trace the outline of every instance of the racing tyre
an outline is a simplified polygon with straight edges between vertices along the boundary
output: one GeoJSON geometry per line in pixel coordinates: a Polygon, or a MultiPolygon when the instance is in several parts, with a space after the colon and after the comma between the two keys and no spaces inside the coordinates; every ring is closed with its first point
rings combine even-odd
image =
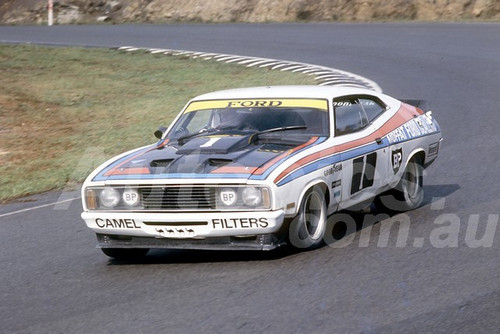
{"type": "Polygon", "coordinates": [[[314,186],[305,194],[300,207],[298,215],[294,218],[290,224],[289,233],[289,241],[292,246],[298,249],[314,249],[322,245],[327,223],[327,208],[324,190],[319,186],[314,186]]]}
{"type": "Polygon", "coordinates": [[[393,189],[388,192],[377,197],[375,201],[376,206],[382,209],[398,212],[408,211],[419,207],[422,203],[424,198],[423,183],[423,168],[421,160],[419,157],[413,157],[408,163],[400,181],[396,188],[393,189]]]}
{"type": "Polygon", "coordinates": [[[112,258],[119,260],[129,260],[140,259],[142,258],[148,253],[149,249],[145,248],[101,248],[102,252],[106,255],[112,258]]]}

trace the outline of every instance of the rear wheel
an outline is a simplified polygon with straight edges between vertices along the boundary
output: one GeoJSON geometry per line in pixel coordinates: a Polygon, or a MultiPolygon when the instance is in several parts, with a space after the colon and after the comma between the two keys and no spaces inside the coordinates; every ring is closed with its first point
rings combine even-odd
{"type": "Polygon", "coordinates": [[[397,187],[377,197],[375,202],[377,206],[382,209],[386,209],[392,211],[402,212],[414,209],[418,207],[422,204],[424,198],[423,183],[423,168],[421,160],[419,157],[413,157],[408,163],[400,181],[397,187]]]}
{"type": "Polygon", "coordinates": [[[303,199],[297,216],[291,221],[289,232],[289,241],[293,247],[303,249],[312,249],[316,248],[322,244],[326,228],[327,220],[327,210],[324,190],[319,186],[313,186],[305,195],[303,199]]]}
{"type": "Polygon", "coordinates": [[[120,260],[129,260],[138,259],[142,258],[148,253],[149,249],[145,248],[101,248],[102,252],[106,255],[112,258],[120,260]]]}

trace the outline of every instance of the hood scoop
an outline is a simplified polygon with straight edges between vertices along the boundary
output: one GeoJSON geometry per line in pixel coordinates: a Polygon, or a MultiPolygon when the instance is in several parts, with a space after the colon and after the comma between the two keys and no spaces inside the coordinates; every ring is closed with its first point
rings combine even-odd
{"type": "Polygon", "coordinates": [[[211,158],[207,160],[207,161],[210,166],[217,167],[223,166],[229,164],[233,162],[233,160],[231,159],[215,158],[211,158]]]}
{"type": "Polygon", "coordinates": [[[161,159],[159,160],[154,160],[150,162],[150,166],[153,167],[164,168],[169,166],[174,160],[175,159],[161,159]]]}

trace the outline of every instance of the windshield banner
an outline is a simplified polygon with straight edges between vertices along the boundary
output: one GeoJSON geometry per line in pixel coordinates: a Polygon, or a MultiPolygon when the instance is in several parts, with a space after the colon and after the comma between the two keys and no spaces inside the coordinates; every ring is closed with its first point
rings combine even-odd
{"type": "Polygon", "coordinates": [[[183,113],[207,109],[243,108],[277,108],[292,107],[313,108],[325,111],[329,110],[327,100],[323,99],[235,99],[233,100],[219,100],[195,101],[189,104],[183,113]]]}

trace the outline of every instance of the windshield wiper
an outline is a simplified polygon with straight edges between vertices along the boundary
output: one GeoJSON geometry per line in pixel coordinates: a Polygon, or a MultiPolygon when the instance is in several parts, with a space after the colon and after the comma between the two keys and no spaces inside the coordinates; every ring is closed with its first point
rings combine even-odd
{"type": "Polygon", "coordinates": [[[293,130],[298,130],[307,129],[307,126],[303,125],[299,126],[290,126],[275,128],[273,128],[257,132],[252,135],[252,138],[255,138],[259,136],[260,135],[270,133],[286,131],[293,130]]]}
{"type": "Polygon", "coordinates": [[[258,139],[259,136],[265,134],[270,133],[287,131],[294,130],[300,130],[307,129],[307,126],[303,125],[304,126],[290,126],[275,128],[273,128],[257,132],[251,135],[249,142],[253,141],[258,139]]]}

